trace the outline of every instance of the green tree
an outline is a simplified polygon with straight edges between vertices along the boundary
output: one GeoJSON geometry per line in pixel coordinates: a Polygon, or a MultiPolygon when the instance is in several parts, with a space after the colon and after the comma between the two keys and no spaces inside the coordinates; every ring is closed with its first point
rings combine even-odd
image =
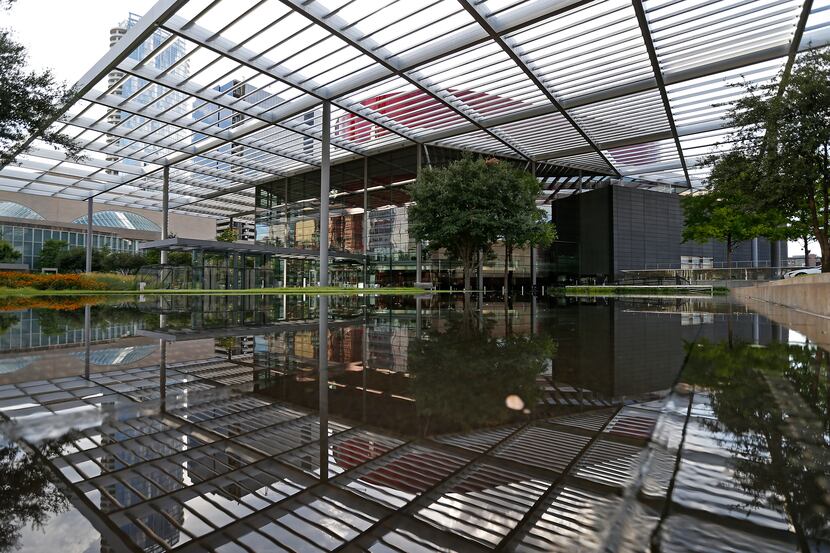
{"type": "Polygon", "coordinates": [[[113,272],[131,275],[137,274],[141,267],[149,264],[146,257],[142,254],[129,252],[111,252],[102,258],[102,270],[109,272],[113,272]]]}
{"type": "Polygon", "coordinates": [[[233,227],[228,227],[221,232],[217,234],[216,239],[223,242],[235,242],[238,238],[238,232],[233,227]]]}
{"type": "Polygon", "coordinates": [[[555,226],[546,220],[545,212],[536,206],[536,201],[543,188],[540,182],[528,172],[521,170],[510,164],[490,161],[491,173],[490,177],[494,180],[494,186],[499,192],[499,203],[501,208],[498,214],[499,233],[505,247],[504,282],[505,291],[509,290],[508,275],[509,261],[514,248],[548,246],[556,237],[555,226]]]}
{"type": "Polygon", "coordinates": [[[729,114],[730,126],[737,128],[729,139],[757,169],[757,179],[737,181],[748,205],[758,211],[777,210],[789,218],[807,222],[821,250],[823,271],[830,272],[830,162],[827,155],[830,144],[830,67],[830,51],[812,50],[798,56],[789,75],[782,72],[774,82],[758,85],[745,85],[746,93],[734,105],[729,114]]]}
{"type": "MultiPolygon", "coordinates": [[[[86,249],[83,247],[75,247],[60,252],[55,259],[55,266],[60,273],[66,273],[83,272],[86,268],[86,249]]],[[[101,271],[103,267],[103,259],[109,252],[97,249],[93,249],[92,256],[92,271],[101,271]]]]}
{"type": "Polygon", "coordinates": [[[503,209],[500,196],[499,177],[506,172],[500,163],[488,163],[484,160],[467,154],[462,159],[452,162],[446,167],[424,169],[410,190],[414,203],[409,209],[409,230],[416,239],[427,242],[430,249],[443,248],[460,260],[463,268],[465,290],[470,290],[470,277],[476,252],[486,250],[498,237],[502,229],[499,217],[503,209]]]}
{"type": "Polygon", "coordinates": [[[39,257],[39,266],[42,268],[57,268],[57,260],[60,254],[66,251],[68,247],[68,242],[61,240],[52,239],[44,241],[39,257]]]}
{"type": "MultiPolygon", "coordinates": [[[[13,40],[11,29],[0,29],[0,168],[13,161],[18,154],[25,152],[24,143],[34,133],[42,130],[40,137],[48,143],[63,147],[71,159],[77,159],[82,146],[68,136],[48,129],[47,124],[54,114],[56,107],[64,105],[73,92],[57,81],[51,71],[38,72],[27,69],[27,57],[25,47],[13,40]]],[[[0,3],[7,10],[13,2],[6,0],[0,3]]]]}
{"type": "Polygon", "coordinates": [[[20,260],[22,254],[18,251],[8,242],[4,240],[0,240],[0,263],[14,263],[20,260]]]}
{"type": "Polygon", "coordinates": [[[742,152],[733,151],[723,156],[710,159],[712,169],[706,193],[687,196],[682,199],[682,206],[684,213],[684,228],[682,234],[683,241],[705,242],[712,239],[725,242],[727,253],[727,267],[731,270],[733,253],[736,246],[743,241],[759,236],[775,239],[786,238],[789,231],[783,214],[769,207],[759,208],[750,208],[752,202],[740,191],[746,189],[746,183],[759,178],[758,172],[749,159],[742,152]]]}
{"type": "Polygon", "coordinates": [[[38,453],[28,453],[0,438],[0,552],[14,551],[20,549],[20,541],[23,529],[29,526],[40,530],[52,516],[68,510],[69,503],[65,495],[52,483],[52,472],[45,459],[49,456],[59,455],[64,444],[74,437],[70,435],[60,439],[46,441],[36,446],[38,453]]]}
{"type": "Polygon", "coordinates": [[[410,191],[415,204],[409,207],[409,229],[416,239],[428,242],[429,249],[444,248],[462,262],[465,289],[470,290],[470,275],[475,253],[484,249],[495,241],[499,231],[499,224],[496,216],[500,210],[499,198],[494,194],[493,180],[487,177],[491,170],[483,159],[465,155],[462,159],[451,162],[447,167],[423,169],[410,191]]]}

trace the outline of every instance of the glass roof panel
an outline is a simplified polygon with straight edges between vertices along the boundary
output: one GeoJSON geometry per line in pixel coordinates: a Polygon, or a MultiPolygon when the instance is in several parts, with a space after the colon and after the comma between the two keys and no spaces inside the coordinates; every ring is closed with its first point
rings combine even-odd
{"type": "MultiPolygon", "coordinates": [[[[154,231],[156,232],[160,231],[160,227],[152,221],[141,215],[126,211],[98,211],[93,213],[93,225],[98,226],[136,230],[154,231]]],[[[89,218],[85,215],[74,220],[73,223],[86,224],[89,218]]]]}
{"type": "Polygon", "coordinates": [[[788,44],[792,37],[800,12],[801,2],[797,0],[736,0],[716,2],[696,0],[686,2],[672,3],[646,1],[645,6],[651,32],[661,67],[667,73],[699,66],[765,49],[788,44]]]}
{"type": "Polygon", "coordinates": [[[475,131],[468,133],[435,141],[434,145],[445,146],[475,152],[501,155],[507,157],[516,157],[516,153],[503,143],[484,131],[475,131]]]}
{"type": "Polygon", "coordinates": [[[670,128],[659,92],[655,89],[644,92],[579,107],[570,110],[571,115],[577,120],[582,128],[593,138],[600,143],[626,139],[639,136],[645,136],[659,132],[669,132],[670,128]]]}
{"type": "Polygon", "coordinates": [[[43,217],[32,209],[15,202],[7,201],[0,201],[0,216],[18,218],[24,219],[43,220],[43,217]]]}
{"type": "Polygon", "coordinates": [[[594,92],[653,77],[649,59],[631,3],[624,0],[607,0],[593,2],[537,23],[527,28],[511,33],[509,37],[532,64],[535,71],[559,100],[564,100],[589,91],[594,92]]]}
{"type": "MultiPolygon", "coordinates": [[[[611,170],[607,163],[603,160],[601,156],[595,152],[587,152],[589,153],[578,154],[552,158],[546,160],[550,163],[556,165],[595,172],[603,174],[611,174],[611,170]]],[[[602,152],[607,156],[608,152],[602,152]]]]}
{"type": "Polygon", "coordinates": [[[564,117],[561,113],[558,112],[499,126],[493,128],[504,133],[513,141],[523,146],[527,152],[534,156],[548,157],[553,152],[587,146],[586,142],[564,117]]]}
{"type": "Polygon", "coordinates": [[[421,67],[410,73],[417,80],[436,84],[436,88],[462,102],[470,116],[479,121],[484,118],[522,111],[534,106],[550,104],[549,100],[543,93],[524,73],[498,44],[491,42],[472,47],[421,67]]]}
{"type": "MultiPolygon", "coordinates": [[[[211,194],[317,168],[321,158],[321,100],[332,99],[331,160],[337,161],[425,142],[497,155],[551,159],[553,163],[609,174],[611,169],[511,57],[514,53],[567,110],[572,119],[624,174],[648,176],[657,183],[676,178],[682,171],[639,24],[630,0],[473,0],[467,5],[454,0],[239,0],[189,0],[168,20],[149,22],[158,27],[148,39],[123,43],[125,60],[89,73],[94,86],[49,128],[75,137],[84,147],[85,160],[68,163],[60,154],[38,142],[20,164],[0,171],[0,189],[81,199],[100,192],[102,201],[159,207],[162,164],[172,165],[170,186],[178,209],[209,216],[243,210],[254,202],[251,189],[220,199],[185,205],[211,194]],[[508,53],[470,13],[478,12],[487,26],[503,37],[508,53]]],[[[742,79],[762,83],[782,67],[802,9],[800,0],[645,0],[645,9],[681,142],[695,179],[701,172],[692,164],[716,144],[725,112],[740,92],[727,84],[742,79]]],[[[814,1],[801,44],[825,45],[830,37],[830,0],[814,1]]]]}
{"type": "Polygon", "coordinates": [[[830,0],[814,0],[812,4],[811,14],[808,18],[800,46],[804,48],[826,44],[830,41],[830,0]]]}

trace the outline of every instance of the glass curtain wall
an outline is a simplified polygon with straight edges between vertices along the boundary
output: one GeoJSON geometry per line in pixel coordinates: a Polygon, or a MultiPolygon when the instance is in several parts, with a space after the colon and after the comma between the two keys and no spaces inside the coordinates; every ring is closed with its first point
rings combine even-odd
{"type": "MultiPolygon", "coordinates": [[[[415,282],[416,242],[409,232],[407,205],[412,201],[408,189],[414,182],[417,170],[416,149],[412,148],[371,156],[365,162],[363,158],[332,166],[329,229],[330,250],[367,255],[366,285],[371,287],[408,286],[415,282]],[[364,196],[364,170],[366,174],[366,192],[364,196]]],[[[320,211],[319,190],[319,172],[315,171],[277,180],[258,188],[256,217],[257,241],[283,247],[315,250],[319,248],[320,211]]],[[[444,288],[457,287],[461,284],[462,274],[460,263],[443,251],[425,252],[421,279],[438,283],[444,288]]],[[[287,260],[287,286],[313,285],[319,275],[316,261],[287,260]]],[[[364,282],[363,265],[354,261],[332,261],[330,281],[334,284],[358,285],[364,282]]],[[[483,262],[487,289],[501,288],[504,265],[504,248],[498,243],[483,262]]],[[[515,285],[530,286],[530,251],[515,249],[507,265],[515,285]]],[[[423,166],[440,166],[458,158],[461,151],[430,147],[422,159],[423,166]]]]}
{"type": "MultiPolygon", "coordinates": [[[[44,242],[48,240],[61,240],[67,243],[69,248],[86,246],[86,233],[82,231],[30,225],[4,223],[0,225],[0,239],[7,241],[18,251],[22,254],[20,262],[28,264],[30,268],[36,268],[39,264],[39,257],[44,242]]],[[[93,248],[98,249],[109,249],[110,251],[133,252],[137,251],[138,241],[119,237],[115,235],[97,233],[93,234],[93,248]]]]}

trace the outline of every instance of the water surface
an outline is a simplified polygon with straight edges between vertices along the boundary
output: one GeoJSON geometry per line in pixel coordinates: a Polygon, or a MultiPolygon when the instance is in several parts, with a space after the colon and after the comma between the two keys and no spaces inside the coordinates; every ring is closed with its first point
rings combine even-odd
{"type": "Polygon", "coordinates": [[[0,551],[308,551],[341,549],[375,551],[826,551],[830,546],[830,412],[828,354],[804,335],[729,301],[708,299],[570,299],[503,302],[443,295],[422,298],[378,296],[149,296],[111,303],[96,298],[3,300],[0,325],[0,551]]]}

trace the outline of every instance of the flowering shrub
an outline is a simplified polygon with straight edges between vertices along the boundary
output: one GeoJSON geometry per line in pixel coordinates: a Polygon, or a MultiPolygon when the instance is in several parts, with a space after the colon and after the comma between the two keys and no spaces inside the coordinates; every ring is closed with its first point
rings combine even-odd
{"type": "Polygon", "coordinates": [[[83,274],[41,274],[10,272],[0,272],[0,287],[11,288],[33,288],[39,290],[103,290],[108,288],[104,283],[91,276],[83,274]]]}

